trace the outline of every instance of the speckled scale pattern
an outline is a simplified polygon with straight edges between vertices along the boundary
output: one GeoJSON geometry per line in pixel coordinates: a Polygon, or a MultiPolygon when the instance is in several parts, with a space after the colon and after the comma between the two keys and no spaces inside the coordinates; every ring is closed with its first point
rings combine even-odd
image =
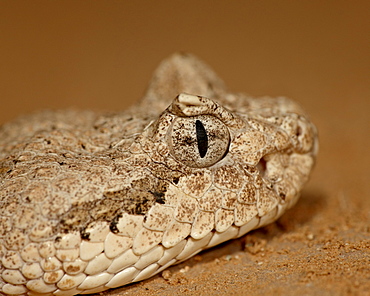
{"type": "Polygon", "coordinates": [[[145,279],[208,248],[230,239],[239,237],[254,229],[273,222],[295,203],[303,186],[308,180],[318,148],[316,129],[302,110],[296,103],[284,97],[272,98],[268,97],[256,98],[228,92],[223,83],[209,67],[192,55],[174,54],[159,65],[143,99],[126,111],[106,113],[70,110],[40,112],[19,118],[2,126],[0,134],[0,295],[70,295],[95,293],[145,279]]]}

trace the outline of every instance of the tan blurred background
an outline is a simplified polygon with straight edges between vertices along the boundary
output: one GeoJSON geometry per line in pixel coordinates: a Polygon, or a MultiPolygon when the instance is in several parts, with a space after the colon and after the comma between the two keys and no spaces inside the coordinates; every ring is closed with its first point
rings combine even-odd
{"type": "MultiPolygon", "coordinates": [[[[341,243],[348,245],[351,240],[361,244],[365,237],[370,238],[370,188],[369,184],[370,110],[370,1],[157,1],[0,1],[0,124],[18,116],[38,109],[75,107],[88,109],[121,110],[142,96],[152,72],[161,60],[175,51],[191,52],[211,65],[233,91],[246,92],[252,95],[285,95],[301,103],[317,126],[320,134],[320,153],[313,177],[303,193],[302,199],[289,215],[300,217],[289,220],[295,228],[281,234],[277,247],[285,242],[285,235],[304,232],[296,220],[301,221],[318,239],[326,230],[328,225],[339,232],[332,235],[336,238],[349,229],[357,238],[341,237],[341,243]]],[[[302,270],[318,270],[318,279],[312,278],[311,283],[319,294],[331,284],[329,295],[338,295],[355,280],[359,283],[355,295],[364,295],[360,291],[369,291],[368,264],[358,268],[353,258],[344,259],[347,271],[341,271],[338,258],[334,258],[326,283],[320,275],[321,259],[302,270]]],[[[213,281],[223,283],[224,294],[232,294],[234,288],[227,284],[229,279],[223,269],[231,268],[230,263],[220,267],[196,263],[193,268],[200,271],[192,279],[198,286],[205,285],[203,292],[213,288],[213,281]],[[211,266],[213,276],[197,277],[211,266]]],[[[265,290],[257,282],[246,282],[238,286],[242,292],[247,284],[253,296],[277,285],[277,278],[265,279],[265,290]]],[[[284,295],[298,295],[286,293],[286,287],[297,288],[300,293],[307,287],[299,281],[293,283],[287,275],[279,284],[284,286],[284,295]]],[[[370,257],[369,248],[358,249],[359,258],[370,257]]],[[[207,252],[210,258],[220,258],[222,249],[207,252]]],[[[318,251],[315,240],[308,250],[313,257],[318,251]]],[[[302,262],[297,256],[289,258],[297,267],[302,262]]],[[[269,268],[258,271],[272,276],[269,268]]],[[[274,239],[267,237],[268,244],[274,246],[274,239]]],[[[314,295],[311,291],[303,295],[314,295]]],[[[292,269],[292,276],[298,273],[292,269]]],[[[236,274],[242,271],[232,270],[236,274]]]]}
{"type": "Polygon", "coordinates": [[[141,97],[153,70],[162,59],[175,51],[185,51],[194,53],[211,65],[227,83],[230,89],[249,93],[253,95],[286,95],[300,101],[314,117],[317,109],[325,109],[329,116],[335,116],[336,104],[345,104],[351,113],[351,104],[369,101],[369,74],[370,64],[369,29],[369,1],[0,1],[0,124],[20,114],[43,108],[63,108],[72,106],[96,109],[119,110],[141,97]]]}

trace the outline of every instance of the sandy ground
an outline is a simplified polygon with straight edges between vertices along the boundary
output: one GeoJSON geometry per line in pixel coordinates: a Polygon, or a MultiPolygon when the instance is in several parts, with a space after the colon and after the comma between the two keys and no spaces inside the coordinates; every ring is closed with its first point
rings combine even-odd
{"type": "Polygon", "coordinates": [[[370,111],[369,1],[201,1],[191,0],[184,2],[159,0],[134,2],[126,1],[0,1],[0,29],[1,33],[0,56],[0,124],[21,114],[41,109],[78,107],[82,109],[109,110],[122,110],[142,95],[152,72],[161,59],[176,51],[187,51],[197,55],[211,65],[232,90],[258,95],[285,95],[298,101],[308,112],[319,129],[320,149],[315,169],[297,204],[275,223],[240,238],[209,250],[146,281],[103,293],[109,295],[370,295],[370,159],[369,155],[370,139],[370,111]]]}

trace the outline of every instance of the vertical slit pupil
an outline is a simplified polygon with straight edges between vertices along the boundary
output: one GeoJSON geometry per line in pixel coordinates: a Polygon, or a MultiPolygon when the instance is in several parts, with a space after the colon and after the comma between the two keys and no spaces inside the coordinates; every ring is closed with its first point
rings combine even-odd
{"type": "Polygon", "coordinates": [[[201,158],[204,158],[207,152],[208,148],[208,138],[207,133],[201,121],[200,120],[196,120],[195,124],[196,128],[197,142],[198,146],[198,150],[201,158]]]}

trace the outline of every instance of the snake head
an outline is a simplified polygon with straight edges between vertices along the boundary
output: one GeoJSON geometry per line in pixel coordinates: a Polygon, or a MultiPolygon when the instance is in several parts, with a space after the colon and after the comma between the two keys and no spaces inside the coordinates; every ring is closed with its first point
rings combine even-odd
{"type": "Polygon", "coordinates": [[[297,104],[285,98],[252,98],[244,95],[229,93],[215,73],[193,56],[176,54],[163,63],[156,72],[145,97],[139,104],[124,112],[103,114],[79,111],[49,111],[22,118],[1,127],[0,166],[0,294],[19,295],[31,295],[94,293],[148,278],[170,265],[183,261],[200,251],[237,237],[276,220],[295,202],[312,169],[318,147],[315,127],[297,104]]]}

